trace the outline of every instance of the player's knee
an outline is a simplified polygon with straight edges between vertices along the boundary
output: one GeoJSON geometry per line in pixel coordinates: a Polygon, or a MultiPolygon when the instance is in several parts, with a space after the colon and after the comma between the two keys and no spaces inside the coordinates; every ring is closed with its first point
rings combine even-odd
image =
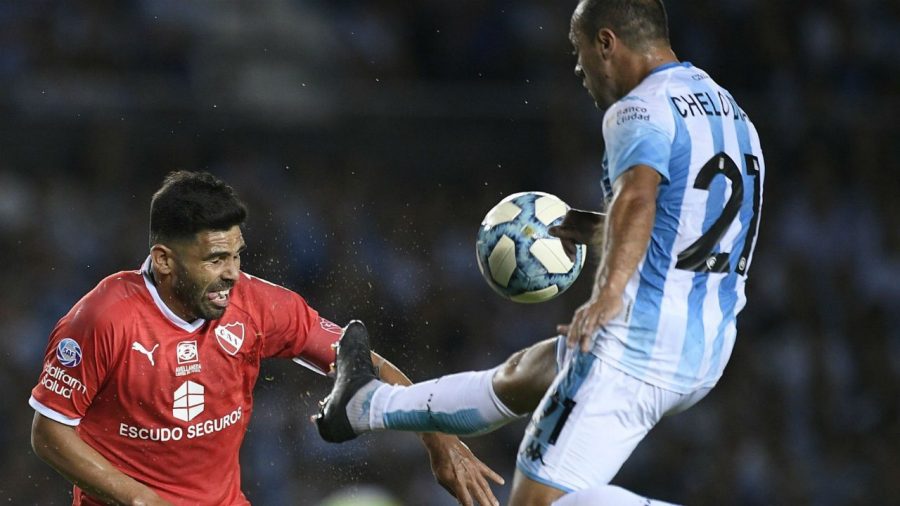
{"type": "Polygon", "coordinates": [[[555,346],[545,341],[526,349],[518,351],[508,358],[498,369],[493,378],[492,383],[496,395],[509,409],[518,414],[528,413],[534,410],[546,390],[552,382],[556,372],[555,353],[555,346]]]}
{"type": "Polygon", "coordinates": [[[511,391],[513,391],[520,387],[519,383],[522,382],[523,371],[518,367],[527,349],[523,349],[510,356],[497,370],[493,378],[493,382],[495,393],[501,397],[511,391]]]}
{"type": "Polygon", "coordinates": [[[518,414],[528,413],[533,409],[521,402],[522,397],[522,393],[527,387],[527,381],[524,369],[521,365],[521,360],[527,350],[520,350],[511,356],[499,367],[492,380],[492,385],[495,393],[501,402],[512,411],[518,414]]]}

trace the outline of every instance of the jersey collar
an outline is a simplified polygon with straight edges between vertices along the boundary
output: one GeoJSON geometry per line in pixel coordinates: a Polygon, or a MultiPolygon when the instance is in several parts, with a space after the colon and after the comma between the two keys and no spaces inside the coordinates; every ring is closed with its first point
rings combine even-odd
{"type": "Polygon", "coordinates": [[[205,323],[205,319],[199,318],[191,322],[187,322],[169,309],[161,298],[151,276],[151,258],[149,255],[141,267],[141,272],[145,285],[155,304],[165,317],[175,325],[180,328],[188,332],[193,332],[199,329],[205,323]]]}
{"type": "Polygon", "coordinates": [[[654,68],[650,71],[650,75],[655,73],[664,71],[678,66],[686,68],[692,66],[691,62],[686,61],[684,62],[675,62],[671,62],[660,65],[654,68]]]}

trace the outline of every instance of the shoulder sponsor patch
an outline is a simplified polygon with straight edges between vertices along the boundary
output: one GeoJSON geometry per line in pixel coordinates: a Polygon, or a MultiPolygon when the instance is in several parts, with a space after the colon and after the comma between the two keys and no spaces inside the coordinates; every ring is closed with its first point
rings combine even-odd
{"type": "Polygon", "coordinates": [[[79,344],[73,338],[65,338],[58,343],[56,351],[56,356],[61,365],[68,367],[76,367],[82,362],[82,351],[79,344]]]}
{"type": "Polygon", "coordinates": [[[630,121],[651,121],[651,116],[648,108],[637,104],[633,104],[624,106],[617,110],[616,115],[616,124],[621,125],[630,121]]]}
{"type": "Polygon", "coordinates": [[[86,386],[77,378],[68,374],[62,367],[58,367],[47,361],[44,365],[43,373],[40,380],[40,385],[51,392],[67,399],[71,399],[73,394],[77,392],[84,396],[87,392],[86,386]]]}

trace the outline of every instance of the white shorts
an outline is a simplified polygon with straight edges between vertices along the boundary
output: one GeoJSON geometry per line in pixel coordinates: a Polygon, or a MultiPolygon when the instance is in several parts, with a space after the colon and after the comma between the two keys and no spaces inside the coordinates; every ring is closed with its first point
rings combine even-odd
{"type": "Polygon", "coordinates": [[[688,394],[680,394],[651,385],[620,371],[592,354],[579,351],[567,361],[565,366],[557,375],[532,417],[518,452],[517,467],[528,478],[567,493],[609,483],[642,439],[662,417],[685,410],[700,400],[709,392],[710,388],[703,388],[688,394]]]}

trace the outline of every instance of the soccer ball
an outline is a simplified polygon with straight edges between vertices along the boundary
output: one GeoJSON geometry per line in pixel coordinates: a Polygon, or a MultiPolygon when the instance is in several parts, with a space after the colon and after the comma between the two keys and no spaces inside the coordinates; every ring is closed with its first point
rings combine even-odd
{"type": "Polygon", "coordinates": [[[582,270],[586,255],[586,246],[577,244],[574,258],[570,258],[559,239],[550,235],[548,229],[561,223],[570,207],[556,196],[541,192],[523,192],[508,196],[489,211],[482,222],[477,236],[476,251],[479,269],[491,288],[505,298],[522,303],[534,303],[547,301],[564,292],[575,280],[582,270]]]}

